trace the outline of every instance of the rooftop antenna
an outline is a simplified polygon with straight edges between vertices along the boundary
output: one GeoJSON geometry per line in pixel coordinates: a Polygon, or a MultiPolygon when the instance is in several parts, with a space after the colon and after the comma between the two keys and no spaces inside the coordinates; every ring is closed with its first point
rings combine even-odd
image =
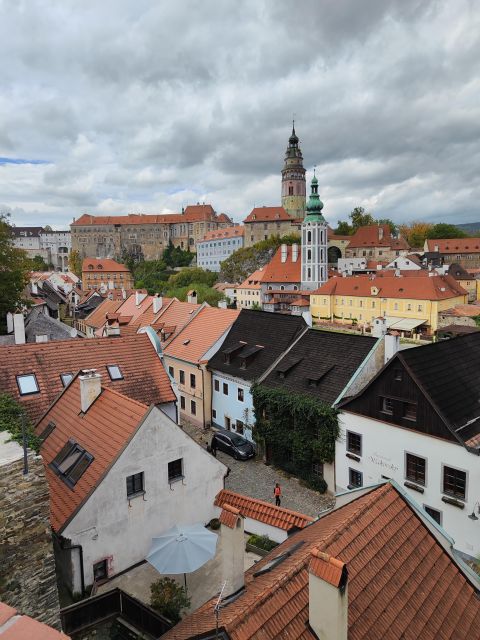
{"type": "Polygon", "coordinates": [[[214,609],[216,621],[216,627],[215,636],[216,640],[218,640],[218,630],[219,618],[219,614],[221,607],[221,602],[223,594],[224,591],[226,587],[227,581],[225,580],[223,584],[216,603],[214,609]]]}

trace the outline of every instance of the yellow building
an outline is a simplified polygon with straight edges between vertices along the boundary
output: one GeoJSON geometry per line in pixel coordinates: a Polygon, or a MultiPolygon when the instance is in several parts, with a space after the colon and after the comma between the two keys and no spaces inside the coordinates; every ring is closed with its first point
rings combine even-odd
{"type": "Polygon", "coordinates": [[[411,331],[420,326],[425,333],[432,334],[437,330],[439,312],[459,304],[466,304],[468,295],[451,276],[441,276],[434,273],[413,271],[397,275],[392,271],[385,271],[372,276],[334,277],[310,295],[310,308],[314,322],[325,320],[346,324],[356,324],[371,328],[374,318],[387,316],[387,325],[394,327],[397,323],[400,330],[411,331]],[[410,321],[398,324],[403,319],[410,321]]]}
{"type": "Polygon", "coordinates": [[[240,285],[236,288],[237,294],[237,308],[242,309],[242,308],[251,309],[257,305],[261,309],[261,282],[265,269],[263,267],[252,274],[240,285]]]}
{"type": "Polygon", "coordinates": [[[180,415],[183,420],[201,427],[209,426],[211,422],[211,400],[212,396],[211,379],[211,373],[205,368],[209,360],[221,345],[227,333],[241,311],[204,306],[192,319],[175,337],[164,349],[164,361],[171,377],[175,381],[179,396],[180,415]]]}

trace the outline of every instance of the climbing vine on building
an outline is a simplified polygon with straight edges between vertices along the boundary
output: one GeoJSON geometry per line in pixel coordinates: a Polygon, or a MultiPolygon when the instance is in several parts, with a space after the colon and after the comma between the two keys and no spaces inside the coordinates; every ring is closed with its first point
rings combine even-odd
{"type": "Polygon", "coordinates": [[[323,403],[307,395],[298,394],[280,389],[271,389],[258,385],[253,385],[252,392],[256,421],[254,434],[256,438],[264,441],[273,463],[286,471],[295,475],[322,492],[326,490],[328,484],[315,472],[317,463],[333,463],[335,456],[335,442],[339,435],[338,411],[323,403]]]}

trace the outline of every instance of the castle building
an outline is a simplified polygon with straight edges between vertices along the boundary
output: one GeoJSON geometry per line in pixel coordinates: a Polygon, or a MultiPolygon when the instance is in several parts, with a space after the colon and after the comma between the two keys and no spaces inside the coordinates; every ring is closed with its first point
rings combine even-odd
{"type": "Polygon", "coordinates": [[[306,208],[306,212],[302,227],[301,268],[301,286],[302,290],[315,290],[324,284],[328,280],[327,234],[328,226],[322,214],[323,203],[320,199],[318,192],[318,180],[314,174],[311,184],[311,193],[306,208]]]}
{"type": "Polygon", "coordinates": [[[282,205],[290,217],[295,218],[303,217],[305,209],[306,199],[306,192],[305,169],[303,165],[303,158],[301,150],[299,146],[299,140],[295,132],[294,122],[293,124],[292,133],[289,139],[289,143],[286,151],[284,165],[282,172],[282,186],[281,199],[282,205]]]}

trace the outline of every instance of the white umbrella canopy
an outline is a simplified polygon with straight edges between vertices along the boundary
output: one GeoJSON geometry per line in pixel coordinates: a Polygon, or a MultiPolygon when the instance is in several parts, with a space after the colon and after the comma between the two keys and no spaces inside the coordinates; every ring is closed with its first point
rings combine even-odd
{"type": "Polygon", "coordinates": [[[191,573],[202,566],[215,555],[218,536],[205,528],[202,524],[175,526],[159,536],[152,539],[152,545],[146,559],[160,574],[172,574],[191,573]]]}

